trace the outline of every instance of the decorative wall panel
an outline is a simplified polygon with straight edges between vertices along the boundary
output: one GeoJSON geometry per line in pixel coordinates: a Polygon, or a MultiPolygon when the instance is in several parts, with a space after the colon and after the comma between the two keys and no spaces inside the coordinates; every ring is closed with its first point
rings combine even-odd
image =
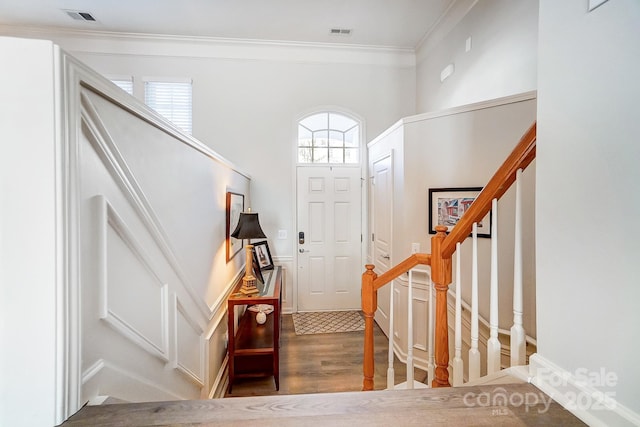
{"type": "Polygon", "coordinates": [[[175,301],[176,325],[176,368],[190,380],[201,386],[204,385],[204,358],[205,354],[204,337],[203,328],[192,318],[176,296],[175,301]]]}
{"type": "Polygon", "coordinates": [[[98,240],[100,273],[100,317],[117,331],[153,355],[165,361],[169,361],[168,354],[167,284],[163,282],[145,251],[127,226],[104,197],[98,195],[95,200],[98,206],[99,224],[98,240]],[[144,310],[138,305],[144,301],[144,310]]]}
{"type": "MultiPolygon", "coordinates": [[[[414,296],[413,300],[413,321],[414,325],[413,330],[413,340],[414,348],[418,350],[426,351],[428,350],[427,346],[428,328],[426,327],[428,324],[428,309],[427,300],[423,298],[418,298],[414,296]]],[[[413,288],[414,295],[417,290],[413,288]]]]}

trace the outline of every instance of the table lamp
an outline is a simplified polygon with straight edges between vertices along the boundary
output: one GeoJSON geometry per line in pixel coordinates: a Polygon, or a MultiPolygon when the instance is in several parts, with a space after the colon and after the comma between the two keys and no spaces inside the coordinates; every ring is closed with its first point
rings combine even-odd
{"type": "Polygon", "coordinates": [[[258,213],[248,211],[240,213],[239,221],[231,236],[237,239],[247,239],[248,243],[246,246],[246,265],[245,274],[242,280],[242,285],[240,292],[246,295],[257,294],[259,291],[255,284],[257,280],[253,275],[253,245],[251,245],[250,239],[263,238],[267,238],[260,226],[258,218],[258,213]]]}

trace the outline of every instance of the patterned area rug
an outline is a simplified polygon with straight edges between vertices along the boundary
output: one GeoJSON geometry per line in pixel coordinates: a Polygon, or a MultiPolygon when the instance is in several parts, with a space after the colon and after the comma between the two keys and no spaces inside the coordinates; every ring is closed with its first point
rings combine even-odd
{"type": "Polygon", "coordinates": [[[334,333],[360,331],[364,330],[364,320],[360,311],[331,311],[329,312],[309,312],[293,313],[292,316],[296,335],[313,334],[334,333]]]}

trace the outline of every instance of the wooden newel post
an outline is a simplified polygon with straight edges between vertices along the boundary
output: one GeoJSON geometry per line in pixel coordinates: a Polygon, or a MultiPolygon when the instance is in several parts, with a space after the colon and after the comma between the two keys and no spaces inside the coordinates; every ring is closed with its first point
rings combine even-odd
{"type": "Polygon", "coordinates": [[[374,316],[377,309],[377,290],[374,290],[374,281],[378,275],[372,270],[376,267],[371,264],[366,264],[366,270],[362,276],[362,287],[361,291],[362,309],[365,320],[363,370],[363,391],[373,390],[374,386],[374,316]]]}
{"type": "Polygon", "coordinates": [[[450,257],[446,259],[442,257],[441,248],[443,242],[446,237],[447,226],[439,225],[435,227],[436,235],[431,238],[431,265],[432,279],[436,293],[435,334],[435,377],[432,381],[432,387],[450,387],[448,370],[449,360],[448,330],[447,313],[447,295],[448,287],[452,280],[452,261],[450,257]]]}

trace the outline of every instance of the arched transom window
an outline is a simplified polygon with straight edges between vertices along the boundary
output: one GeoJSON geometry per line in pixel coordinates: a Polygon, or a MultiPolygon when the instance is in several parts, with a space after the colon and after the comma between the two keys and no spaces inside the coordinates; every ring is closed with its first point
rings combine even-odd
{"type": "Polygon", "coordinates": [[[349,164],[358,164],[360,160],[360,134],[358,122],[351,118],[342,114],[331,112],[324,112],[308,116],[298,123],[298,163],[349,164]]]}

